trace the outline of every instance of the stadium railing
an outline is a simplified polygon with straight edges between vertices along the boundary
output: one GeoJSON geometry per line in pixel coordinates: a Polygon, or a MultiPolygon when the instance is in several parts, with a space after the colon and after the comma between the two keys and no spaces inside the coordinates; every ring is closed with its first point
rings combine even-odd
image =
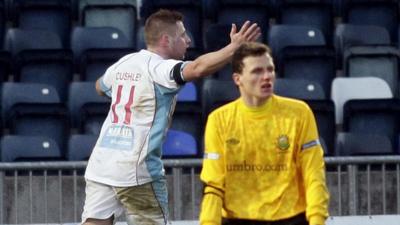
{"type": "MultiPolygon", "coordinates": [[[[84,197],[84,180],[83,175],[86,165],[86,161],[72,162],[50,162],[28,162],[0,163],[0,204],[0,224],[7,224],[78,223],[82,212],[84,197]]],[[[400,156],[360,156],[356,157],[325,157],[327,182],[331,196],[329,210],[332,218],[350,216],[392,215],[400,214],[400,156]]],[[[164,161],[169,186],[170,214],[172,221],[178,221],[183,220],[194,221],[198,218],[203,186],[199,178],[201,167],[201,159],[170,159],[164,161]]]]}

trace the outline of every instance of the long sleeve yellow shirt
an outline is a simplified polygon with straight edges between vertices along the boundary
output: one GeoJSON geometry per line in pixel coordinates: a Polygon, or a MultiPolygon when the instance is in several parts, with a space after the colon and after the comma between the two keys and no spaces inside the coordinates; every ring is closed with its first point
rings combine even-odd
{"type": "Polygon", "coordinates": [[[264,105],[254,108],[247,107],[240,98],[216,110],[210,114],[207,123],[205,135],[205,152],[201,179],[206,185],[201,209],[200,220],[200,225],[221,225],[221,217],[231,218],[275,221],[292,217],[300,213],[305,212],[310,225],[323,225],[328,215],[328,204],[329,196],[325,179],[325,167],[322,149],[318,139],[318,133],[313,113],[304,102],[274,95],[264,105]]]}

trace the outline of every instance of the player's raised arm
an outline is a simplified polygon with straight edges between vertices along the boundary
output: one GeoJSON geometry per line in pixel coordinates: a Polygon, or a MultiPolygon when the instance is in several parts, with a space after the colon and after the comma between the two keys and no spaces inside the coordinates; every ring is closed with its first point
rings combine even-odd
{"type": "Polygon", "coordinates": [[[259,27],[256,23],[251,23],[250,21],[246,21],[238,32],[235,24],[232,24],[230,35],[231,42],[226,46],[220,50],[208,53],[200,56],[196,59],[185,66],[183,70],[183,77],[185,81],[189,81],[205,76],[210,75],[214,73],[220,69],[230,61],[232,56],[235,51],[239,46],[245,42],[254,41],[258,39],[261,34],[261,31],[259,27]]]}

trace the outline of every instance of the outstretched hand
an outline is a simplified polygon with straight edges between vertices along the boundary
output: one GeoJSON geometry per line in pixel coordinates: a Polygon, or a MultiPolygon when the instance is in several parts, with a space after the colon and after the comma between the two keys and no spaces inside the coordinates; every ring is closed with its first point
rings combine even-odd
{"type": "Polygon", "coordinates": [[[237,26],[234,24],[232,24],[231,32],[230,33],[231,43],[239,45],[243,44],[244,42],[255,41],[259,38],[261,34],[261,30],[259,26],[255,23],[251,24],[250,21],[246,21],[242,26],[240,30],[238,32],[237,30],[237,26]]]}

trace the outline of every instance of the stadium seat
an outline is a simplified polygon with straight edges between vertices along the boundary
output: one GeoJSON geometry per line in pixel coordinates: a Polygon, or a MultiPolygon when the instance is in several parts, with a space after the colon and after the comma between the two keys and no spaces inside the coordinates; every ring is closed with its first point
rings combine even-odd
{"type": "Polygon", "coordinates": [[[342,21],[345,23],[359,25],[374,25],[384,27],[389,32],[391,39],[391,43],[396,43],[397,39],[397,29],[399,18],[400,18],[399,13],[399,2],[396,0],[347,0],[342,2],[342,21]]]}
{"type": "Polygon", "coordinates": [[[308,80],[300,79],[278,78],[276,78],[274,86],[274,92],[278,95],[293,98],[305,100],[321,100],[328,99],[324,89],[322,87],[318,82],[308,80]]]}
{"type": "Polygon", "coordinates": [[[97,80],[100,76],[104,75],[105,72],[108,67],[115,63],[121,58],[126,55],[131,53],[134,51],[131,49],[92,49],[87,51],[83,54],[81,58],[81,62],[78,69],[81,82],[82,81],[93,82],[97,80]]]}
{"type": "Polygon", "coordinates": [[[2,113],[6,128],[8,129],[10,134],[16,135],[37,136],[43,136],[53,139],[59,146],[62,151],[64,151],[66,146],[66,139],[69,135],[70,129],[70,123],[67,109],[60,99],[56,90],[51,86],[44,84],[18,83],[11,82],[5,82],[2,87],[2,113]]]}
{"type": "Polygon", "coordinates": [[[162,149],[162,154],[163,158],[174,158],[193,157],[198,155],[198,151],[197,142],[195,138],[191,135],[185,132],[171,129],[167,132],[166,138],[163,144],[162,149]]]}
{"type": "Polygon", "coordinates": [[[78,128],[78,133],[87,134],[97,135],[100,133],[101,127],[108,113],[110,105],[110,98],[98,95],[95,89],[95,82],[72,82],[70,86],[69,93],[69,99],[68,106],[71,118],[72,126],[78,128]]]}
{"type": "Polygon", "coordinates": [[[243,23],[247,20],[255,22],[260,26],[262,33],[261,41],[265,42],[268,32],[269,25],[269,21],[273,16],[272,0],[258,1],[260,0],[204,0],[205,9],[205,13],[207,17],[212,23],[230,25],[234,23],[240,28],[243,23]]]}
{"type": "Polygon", "coordinates": [[[400,132],[400,101],[397,99],[363,99],[361,100],[350,100],[345,103],[343,109],[343,131],[352,133],[373,134],[385,135],[391,142],[392,146],[396,149],[398,148],[398,135],[400,132]]]}
{"type": "Polygon", "coordinates": [[[293,79],[303,79],[319,83],[322,87],[326,94],[326,97],[329,98],[332,80],[336,77],[336,56],[334,51],[332,48],[323,46],[287,46],[281,52],[281,57],[277,66],[276,64],[278,77],[293,79]]]}
{"type": "Polygon", "coordinates": [[[282,0],[276,1],[277,13],[276,24],[301,25],[307,25],[312,26],[322,31],[326,40],[328,45],[331,45],[332,41],[332,37],[334,24],[334,5],[332,0],[324,0],[320,1],[310,0],[282,0]]]}
{"type": "MultiPolygon", "coordinates": [[[[85,68],[86,60],[91,60],[91,62],[98,60],[98,61],[102,61],[106,57],[109,62],[115,59],[131,50],[133,51],[132,47],[129,41],[121,31],[115,28],[111,27],[75,27],[72,32],[71,42],[71,46],[74,56],[75,64],[79,70],[85,68]]],[[[105,68],[110,63],[106,63],[103,67],[105,68]]],[[[81,80],[90,80],[85,78],[81,80]]],[[[84,73],[83,71],[77,71],[84,73]]],[[[102,75],[101,73],[98,77],[102,75]]]]}
{"type": "Polygon", "coordinates": [[[326,46],[326,42],[324,36],[321,31],[313,27],[309,26],[285,25],[272,25],[269,31],[268,38],[268,44],[271,49],[275,62],[275,64],[279,65],[281,60],[283,49],[290,46],[326,46]]]}
{"type": "Polygon", "coordinates": [[[399,87],[399,79],[400,51],[396,47],[392,46],[359,46],[347,49],[344,53],[343,60],[344,68],[343,68],[345,76],[354,77],[377,77],[382,79],[386,81],[390,87],[393,94],[396,97],[400,96],[399,87]]]}
{"type": "Polygon", "coordinates": [[[129,42],[132,47],[136,46],[136,31],[138,24],[137,17],[137,13],[136,0],[80,0],[79,3],[79,13],[81,26],[88,27],[113,27],[119,29],[127,38],[129,42]]]}
{"type": "Polygon", "coordinates": [[[144,21],[153,13],[157,11],[162,8],[165,9],[176,10],[184,15],[184,20],[183,22],[187,31],[191,33],[193,42],[196,43],[195,47],[201,52],[203,48],[202,44],[203,42],[203,20],[204,22],[203,13],[203,8],[202,1],[194,0],[176,0],[172,1],[166,0],[143,0],[141,8],[141,17],[144,21]]]}
{"type": "Polygon", "coordinates": [[[336,127],[335,120],[335,108],[333,100],[306,100],[307,103],[313,111],[318,128],[318,133],[319,131],[320,138],[323,142],[324,152],[326,156],[334,156],[335,154],[336,127]]]}
{"type": "Polygon", "coordinates": [[[390,140],[387,136],[378,134],[352,133],[354,132],[340,132],[338,135],[336,155],[339,156],[351,156],[384,155],[391,155],[395,154],[392,144],[390,140]]]}
{"type": "Polygon", "coordinates": [[[70,136],[68,143],[68,149],[66,155],[66,159],[69,161],[87,161],[96,143],[98,135],[77,134],[74,134],[70,136]]]}
{"type": "Polygon", "coordinates": [[[334,35],[334,44],[336,51],[338,60],[338,64],[339,68],[342,68],[342,63],[344,51],[350,48],[355,46],[384,45],[390,45],[391,42],[389,32],[384,28],[379,26],[371,25],[365,25],[343,24],[337,24],[334,35]]]}
{"type": "Polygon", "coordinates": [[[1,162],[31,161],[38,161],[59,160],[63,160],[63,155],[61,150],[56,142],[50,138],[46,137],[36,136],[8,135],[6,135],[1,138],[0,150],[1,152],[1,162]]]}
{"type": "Polygon", "coordinates": [[[209,113],[215,109],[220,106],[236,99],[240,96],[239,91],[233,80],[227,81],[228,80],[205,79],[202,88],[202,115],[205,122],[209,113]]]}
{"type": "Polygon", "coordinates": [[[36,30],[24,30],[16,28],[8,29],[5,41],[5,49],[11,53],[13,67],[14,81],[26,83],[40,83],[52,85],[57,91],[62,101],[66,101],[67,97],[69,83],[72,79],[73,75],[73,56],[71,51],[63,48],[60,40],[58,36],[50,31],[36,30]]]}
{"type": "Polygon", "coordinates": [[[63,45],[66,49],[69,45],[70,32],[72,25],[73,18],[72,13],[72,0],[66,0],[12,0],[11,3],[11,9],[14,26],[24,30],[45,30],[53,32],[58,35],[63,45]]]}
{"type": "Polygon", "coordinates": [[[331,93],[331,97],[335,104],[335,120],[337,125],[342,124],[343,120],[343,106],[346,101],[353,99],[386,99],[393,98],[393,94],[389,86],[385,81],[380,78],[374,77],[338,77],[333,80],[332,84],[331,93]]]}

